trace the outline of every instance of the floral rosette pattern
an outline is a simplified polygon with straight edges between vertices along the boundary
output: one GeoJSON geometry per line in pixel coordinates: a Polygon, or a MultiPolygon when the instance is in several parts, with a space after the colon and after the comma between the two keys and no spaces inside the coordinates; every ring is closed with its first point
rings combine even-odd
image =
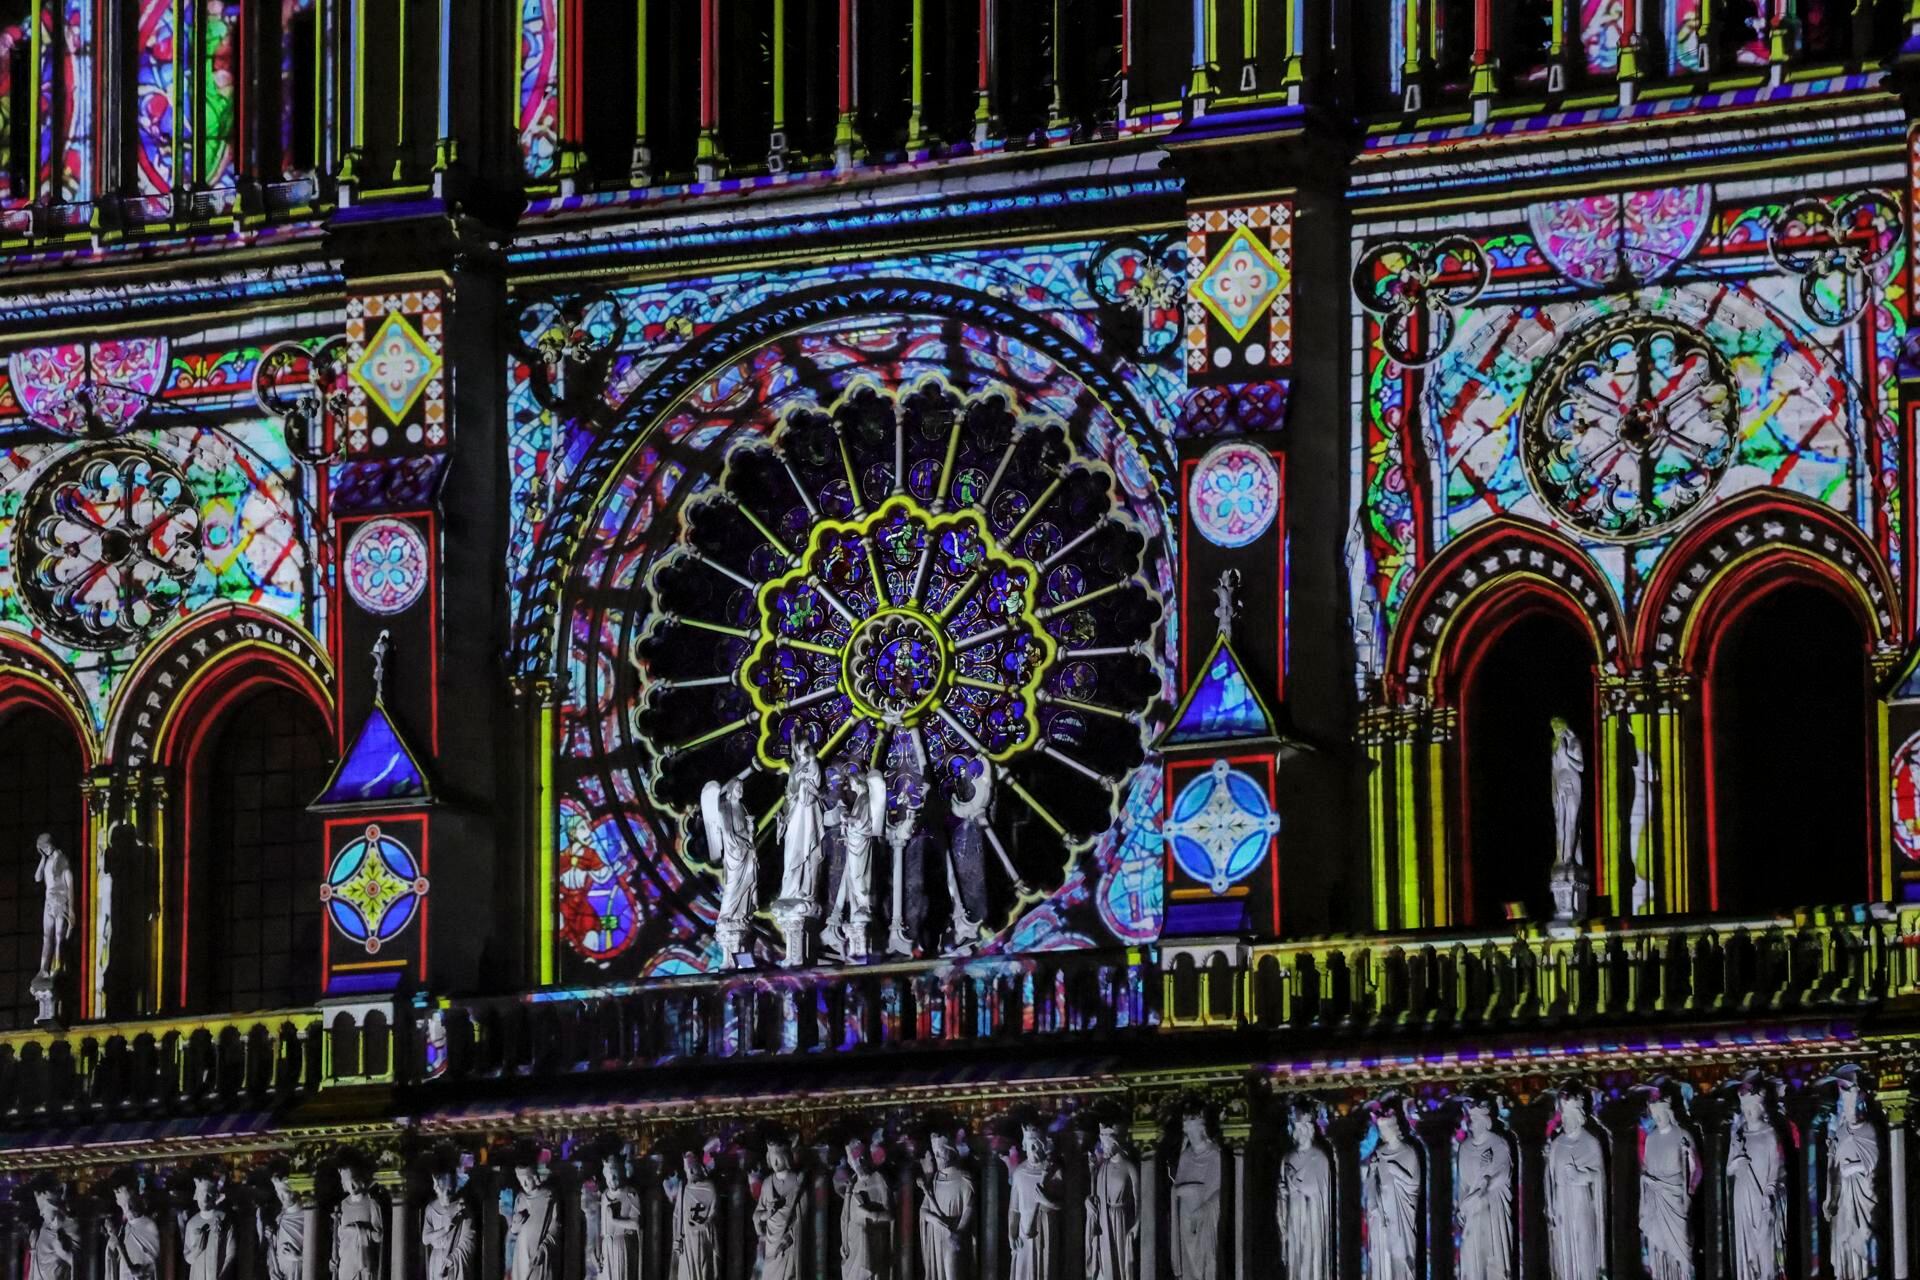
{"type": "Polygon", "coordinates": [[[1142,714],[1160,686],[1147,651],[1160,606],[1139,575],[1144,538],[1112,501],[1113,477],[1102,465],[1077,460],[1062,423],[1016,416],[998,393],[964,397],[934,378],[897,397],[861,386],[828,410],[795,410],[772,437],[733,449],[717,482],[683,510],[680,536],[648,572],[654,622],[634,647],[648,685],[635,712],[636,738],[655,758],[649,773],[656,800],[688,814],[705,779],[747,773],[749,806],[764,815],[778,800],[787,763],[803,740],[829,762],[925,778],[947,792],[991,766],[1007,799],[996,820],[1027,884],[1058,883],[1065,846],[1079,845],[1109,825],[1120,785],[1143,756],[1142,714]]]}

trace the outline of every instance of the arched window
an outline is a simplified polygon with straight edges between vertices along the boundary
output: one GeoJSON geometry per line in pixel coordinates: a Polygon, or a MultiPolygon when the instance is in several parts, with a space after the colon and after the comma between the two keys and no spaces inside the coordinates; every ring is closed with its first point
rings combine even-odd
{"type": "MultiPolygon", "coordinates": [[[[19,703],[0,714],[0,1030],[31,1026],[34,1003],[27,987],[38,969],[42,936],[43,888],[33,880],[39,859],[34,845],[43,832],[69,857],[77,885],[85,866],[84,802],[81,789],[83,757],[70,726],[38,705],[19,703]]],[[[68,967],[79,964],[81,940],[77,928],[64,957],[68,967]]]]}
{"type": "Polygon", "coordinates": [[[1745,915],[1872,898],[1874,848],[1870,838],[1872,719],[1867,645],[1859,617],[1828,587],[1788,578],[1758,589],[1729,586],[1743,595],[1702,642],[1707,657],[1702,704],[1707,771],[1708,902],[1717,910],[1745,915]]]}
{"type": "Polygon", "coordinates": [[[195,1005],[217,1011],[269,1009],[304,1004],[317,996],[322,913],[319,895],[323,859],[320,821],[305,808],[327,782],[331,741],[323,718],[307,697],[274,684],[230,704],[199,741],[191,766],[189,830],[190,966],[195,1005]]]}
{"type": "Polygon", "coordinates": [[[1567,609],[1530,596],[1488,605],[1484,614],[1493,628],[1463,655],[1460,718],[1462,856],[1455,893],[1459,922],[1487,928],[1504,919],[1507,903],[1522,903],[1528,918],[1545,919],[1553,914],[1548,879],[1556,851],[1552,767],[1555,720],[1564,720],[1579,740],[1586,757],[1580,829],[1586,868],[1596,866],[1595,781],[1599,766],[1593,644],[1567,609]]]}

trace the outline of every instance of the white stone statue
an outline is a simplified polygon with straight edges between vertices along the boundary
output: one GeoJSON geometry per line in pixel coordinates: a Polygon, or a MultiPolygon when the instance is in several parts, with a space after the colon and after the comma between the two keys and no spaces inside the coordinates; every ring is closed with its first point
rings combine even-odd
{"type": "Polygon", "coordinates": [[[1493,1102],[1480,1096],[1465,1103],[1465,1130],[1455,1142],[1455,1215],[1459,1228],[1459,1255],[1457,1273],[1459,1280],[1512,1280],[1514,1261],[1514,1179],[1512,1143],[1496,1128],[1493,1102]]]}
{"type": "Polygon", "coordinates": [[[1289,1123],[1292,1146],[1280,1165],[1276,1197],[1276,1214],[1285,1280],[1333,1280],[1336,1263],[1333,1252],[1334,1184],[1332,1161],[1321,1142],[1315,1110],[1307,1105],[1295,1105],[1289,1123]]]}
{"type": "Polygon", "coordinates": [[[995,781],[991,762],[983,762],[979,774],[957,786],[950,805],[954,824],[946,862],[949,896],[953,911],[950,932],[953,951],[964,952],[978,946],[988,911],[986,869],[986,853],[995,796],[995,781]]]}
{"type": "Polygon", "coordinates": [[[1025,1124],[1022,1129],[1021,1142],[1017,1152],[1007,1152],[1004,1158],[1009,1174],[1007,1229],[1011,1263],[1008,1280],[1053,1280],[1056,1255],[1060,1247],[1059,1225],[1062,1206],[1060,1174],[1049,1135],[1037,1124],[1025,1124]]]}
{"type": "Polygon", "coordinates": [[[332,1213],[332,1280],[382,1280],[385,1231],[385,1209],[372,1192],[371,1182],[359,1168],[348,1163],[339,1168],[338,1175],[344,1195],[332,1213]]]}
{"type": "Polygon", "coordinates": [[[811,746],[803,740],[795,745],[786,785],[785,802],[777,823],[783,851],[783,874],[780,894],[773,906],[773,915],[785,943],[784,966],[797,967],[811,963],[814,923],[820,916],[818,879],[825,839],[822,769],[811,746]]]}
{"type": "Polygon", "coordinates": [[[1373,1113],[1377,1142],[1362,1163],[1362,1212],[1366,1227],[1365,1246],[1368,1280],[1415,1280],[1420,1234],[1420,1205],[1423,1187],[1419,1156],[1405,1132],[1403,1115],[1396,1107],[1382,1106],[1373,1113]]]}
{"type": "Polygon", "coordinates": [[[159,1271],[162,1247],[160,1225],[141,1205],[136,1186],[130,1177],[115,1183],[113,1191],[119,1216],[106,1215],[103,1221],[105,1234],[104,1267],[105,1280],[154,1280],[159,1271]]]}
{"type": "Polygon", "coordinates": [[[1223,1151],[1211,1133],[1204,1112],[1189,1109],[1182,1117],[1182,1142],[1172,1175],[1170,1216],[1172,1228],[1171,1252],[1173,1280],[1217,1280],[1220,1248],[1221,1194],[1223,1179],[1223,1151]]]}
{"type": "Polygon", "coordinates": [[[847,1142],[845,1165],[836,1173],[835,1185],[842,1197],[841,1228],[841,1280],[880,1280],[890,1274],[889,1247],[893,1217],[891,1195],[885,1179],[869,1161],[864,1143],[857,1139],[847,1142]]]}
{"type": "Polygon", "coordinates": [[[1605,1159],[1603,1145],[1588,1123],[1586,1095],[1579,1089],[1564,1090],[1557,1100],[1558,1124],[1546,1144],[1545,1194],[1549,1252],[1549,1273],[1553,1280],[1600,1280],[1605,1271],[1607,1214],[1605,1159]]]}
{"type": "Polygon", "coordinates": [[[719,1194],[700,1156],[690,1151],[683,1153],[682,1174],[665,1179],[665,1188],[671,1206],[672,1280],[717,1280],[719,1269],[719,1238],[718,1234],[719,1194]]]}
{"type": "Polygon", "coordinates": [[[1089,1191],[1086,1208],[1085,1255],[1089,1280],[1136,1280],[1140,1210],[1139,1166],[1126,1150],[1117,1122],[1100,1123],[1094,1148],[1089,1157],[1089,1191]]]}
{"type": "Polygon", "coordinates": [[[628,1181],[624,1158],[619,1152],[608,1152],[601,1161],[601,1181],[597,1207],[599,1280],[639,1280],[643,1205],[640,1192],[628,1181]]]}
{"type": "Polygon", "coordinates": [[[426,1280],[476,1280],[478,1254],[478,1223],[470,1200],[460,1193],[455,1172],[451,1168],[435,1169],[432,1177],[433,1197],[424,1210],[421,1241],[426,1280]]]}
{"type": "Polygon", "coordinates": [[[286,1172],[276,1171],[270,1175],[270,1183],[276,1199],[277,1209],[270,1223],[263,1221],[259,1224],[268,1280],[302,1280],[311,1209],[295,1191],[286,1172]]]}
{"type": "Polygon", "coordinates": [[[1367,547],[1367,537],[1363,517],[1357,514],[1350,525],[1343,552],[1350,594],[1356,667],[1355,676],[1357,693],[1364,699],[1383,666],[1380,593],[1374,579],[1374,560],[1367,547]]]}
{"type": "Polygon", "coordinates": [[[92,915],[93,939],[92,994],[95,1010],[105,1010],[107,974],[112,961],[114,887],[115,878],[107,853],[108,841],[101,841],[95,859],[95,866],[92,915]]]}
{"type": "Polygon", "coordinates": [[[219,1183],[215,1176],[200,1174],[193,1178],[193,1212],[181,1214],[179,1236],[187,1280],[225,1280],[232,1269],[234,1254],[233,1228],[229,1216],[218,1201],[219,1183]]]}
{"type": "Polygon", "coordinates": [[[64,965],[64,952],[75,922],[73,875],[70,860],[52,841],[50,834],[42,832],[35,841],[38,861],[34,875],[35,882],[43,885],[42,947],[38,976],[50,978],[62,972],[64,965]]]}
{"type": "Polygon", "coordinates": [[[1729,1206],[1729,1261],[1732,1280],[1777,1280],[1783,1270],[1787,1210],[1785,1150],[1769,1112],[1763,1084],[1743,1084],[1738,1095],[1738,1110],[1729,1129],[1726,1177],[1729,1206]]]}
{"type": "Polygon", "coordinates": [[[871,937],[874,912],[874,844],[884,830],[887,811],[887,795],[884,777],[876,771],[849,774],[849,791],[840,831],[844,858],[843,871],[824,933],[837,944],[842,957],[849,960],[865,959],[872,947],[871,937]]]}
{"type": "Polygon", "coordinates": [[[1628,851],[1634,873],[1631,908],[1633,914],[1642,914],[1652,907],[1653,855],[1647,832],[1651,815],[1652,793],[1659,776],[1653,757],[1637,727],[1637,721],[1630,721],[1630,735],[1635,754],[1631,775],[1632,787],[1628,813],[1628,851]]]}
{"type": "Polygon", "coordinates": [[[800,1280],[802,1261],[801,1236],[806,1204],[806,1179],[794,1166],[790,1142],[784,1138],[773,1138],[767,1144],[768,1172],[761,1182],[751,1222],[759,1242],[762,1261],[758,1280],[800,1280]]]}
{"type": "Polygon", "coordinates": [[[720,869],[721,887],[720,904],[715,926],[715,938],[723,957],[722,966],[732,968],[747,947],[747,940],[757,902],[758,867],[752,821],[744,806],[744,784],[738,777],[725,782],[708,781],[701,791],[701,813],[709,857],[720,869]]]}
{"type": "Polygon", "coordinates": [[[76,1221],[68,1211],[62,1190],[56,1183],[35,1188],[33,1194],[39,1222],[29,1231],[27,1255],[29,1280],[72,1280],[79,1244],[79,1229],[76,1221]]]}
{"type": "Polygon", "coordinates": [[[955,1145],[950,1135],[936,1132],[930,1137],[929,1150],[923,1155],[918,1173],[920,1239],[924,1280],[967,1280],[973,1243],[974,1189],[971,1172],[959,1164],[955,1145]]]}
{"type": "Polygon", "coordinates": [[[1565,866],[1581,866],[1584,862],[1580,817],[1584,793],[1585,758],[1581,742],[1564,718],[1554,717],[1552,721],[1551,791],[1556,842],[1555,862],[1565,866]]]}
{"type": "Polygon", "coordinates": [[[1648,1093],[1641,1139],[1639,1229],[1649,1280],[1692,1280],[1694,1275],[1691,1218],[1692,1203],[1701,1177],[1701,1163],[1692,1134],[1678,1123],[1671,1099],[1656,1089],[1648,1093]]]}
{"type": "Polygon", "coordinates": [[[1866,1099],[1855,1076],[1848,1074],[1840,1078],[1836,1108],[1827,1128],[1827,1187],[1821,1210],[1828,1223],[1829,1258],[1833,1280],[1872,1280],[1875,1273],[1875,1231],[1878,1203],[1877,1170],[1880,1158],[1879,1136],[1866,1112],[1866,1099]]]}
{"type": "Polygon", "coordinates": [[[503,1210],[507,1221],[509,1274],[510,1280],[557,1280],[562,1268],[561,1241],[561,1208],[549,1182],[548,1170],[542,1163],[518,1165],[514,1172],[520,1191],[503,1210]]]}

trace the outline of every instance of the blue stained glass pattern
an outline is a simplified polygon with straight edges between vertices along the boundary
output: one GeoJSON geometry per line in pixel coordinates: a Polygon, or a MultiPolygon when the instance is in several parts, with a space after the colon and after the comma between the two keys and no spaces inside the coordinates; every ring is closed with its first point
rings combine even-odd
{"type": "Polygon", "coordinates": [[[376,704],[322,794],[314,803],[314,807],[350,806],[424,800],[430,795],[425,775],[383,708],[376,704]]]}
{"type": "Polygon", "coordinates": [[[1174,745],[1274,737],[1276,728],[1231,648],[1220,642],[1209,657],[1202,675],[1190,690],[1175,724],[1162,740],[1164,745],[1174,745]]]}
{"type": "Polygon", "coordinates": [[[1266,859],[1280,824],[1266,790],[1250,776],[1217,759],[1208,771],[1189,782],[1176,798],[1166,831],[1176,860],[1182,871],[1220,895],[1253,873],[1266,859]]]}

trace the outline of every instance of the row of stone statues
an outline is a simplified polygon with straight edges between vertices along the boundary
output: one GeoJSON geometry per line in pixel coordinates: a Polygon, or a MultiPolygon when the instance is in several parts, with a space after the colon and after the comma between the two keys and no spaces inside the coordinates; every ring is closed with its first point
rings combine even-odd
{"type": "MultiPolygon", "coordinates": [[[[950,906],[949,921],[933,945],[945,952],[963,951],[978,943],[989,913],[987,857],[992,852],[1019,892],[1026,891],[991,825],[994,787],[991,765],[955,785],[947,830],[937,832],[928,812],[933,787],[911,767],[886,775],[876,770],[824,764],[804,740],[795,746],[775,829],[783,860],[779,888],[767,908],[784,944],[783,964],[791,968],[813,963],[822,953],[841,961],[862,961],[879,948],[896,955],[915,955],[925,949],[930,876],[944,873],[950,906]],[[879,847],[883,841],[890,854],[891,899],[884,939],[878,936],[879,847]]],[[[710,780],[702,790],[701,821],[710,860],[720,869],[720,900],[713,936],[728,968],[746,961],[753,917],[761,907],[754,821],[745,806],[743,780],[710,780]]]]}
{"type": "MultiPolygon", "coordinates": [[[[1648,1280],[1695,1280],[1700,1230],[1694,1202],[1707,1175],[1722,1179],[1720,1230],[1731,1280],[1771,1280],[1788,1273],[1789,1171],[1794,1141],[1767,1080],[1739,1079],[1719,1169],[1707,1170],[1699,1141],[1683,1119],[1684,1093],[1665,1080],[1634,1088],[1642,1106],[1636,1156],[1603,1142],[1586,1088],[1569,1084],[1555,1093],[1540,1155],[1542,1203],[1522,1209],[1517,1140],[1493,1096],[1462,1097],[1451,1147],[1454,1274],[1461,1280],[1514,1280],[1522,1212],[1544,1238],[1550,1280],[1598,1280],[1610,1274],[1610,1161],[1635,1160],[1640,1251],[1648,1280]]],[[[831,1169],[810,1180],[786,1137],[767,1141],[763,1168],[749,1183],[759,1280],[802,1280],[817,1187],[828,1184],[838,1203],[838,1280],[967,1280],[979,1248],[978,1172],[961,1134],[932,1132],[913,1167],[889,1174],[883,1138],[845,1140],[831,1169]],[[897,1216],[911,1187],[917,1257],[895,1258],[897,1216]]],[[[1426,1274],[1425,1240],[1433,1145],[1420,1139],[1415,1106],[1391,1096],[1366,1105],[1356,1154],[1336,1154],[1323,1105],[1296,1100],[1272,1192],[1280,1280],[1333,1280],[1340,1275],[1341,1160],[1357,1160],[1359,1240],[1366,1280],[1413,1280],[1426,1274]]],[[[386,1280],[392,1268],[388,1207],[363,1170],[342,1166],[323,1259],[312,1259],[314,1211],[282,1173],[271,1180],[276,1203],[260,1211],[258,1232],[267,1280],[386,1280]]],[[[1878,1274],[1881,1139],[1857,1080],[1841,1071],[1824,1131],[1821,1258],[1834,1280],[1866,1280],[1878,1274]]],[[[195,1176],[190,1207],[179,1212],[173,1266],[159,1224],[124,1181],[98,1235],[106,1280],[233,1280],[236,1219],[214,1176],[195,1176]]],[[[1185,1113],[1164,1173],[1166,1254],[1173,1280],[1222,1280],[1229,1169],[1244,1169],[1196,1106],[1185,1113]]],[[[1008,1280],[1061,1280],[1070,1250],[1063,1233],[1068,1184],[1048,1128],[1028,1122],[1000,1157],[1008,1171],[1002,1210],[1008,1280]]],[[[1142,1227],[1154,1195],[1117,1122],[1102,1122],[1086,1157],[1081,1242],[1086,1280],[1140,1280],[1142,1227]]],[[[709,1167],[719,1144],[687,1153],[658,1186],[665,1205],[667,1280],[721,1280],[724,1196],[709,1167]]],[[[498,1273],[512,1280],[562,1280],[569,1213],[543,1162],[521,1162],[499,1202],[504,1246],[498,1273]]],[[[649,1203],[616,1150],[581,1189],[588,1280],[639,1280],[649,1203]]],[[[479,1212],[450,1169],[433,1174],[433,1197],[416,1220],[426,1280],[482,1280],[479,1212]]],[[[37,1189],[38,1224],[27,1238],[32,1280],[74,1280],[83,1237],[54,1184],[37,1189]]]]}

